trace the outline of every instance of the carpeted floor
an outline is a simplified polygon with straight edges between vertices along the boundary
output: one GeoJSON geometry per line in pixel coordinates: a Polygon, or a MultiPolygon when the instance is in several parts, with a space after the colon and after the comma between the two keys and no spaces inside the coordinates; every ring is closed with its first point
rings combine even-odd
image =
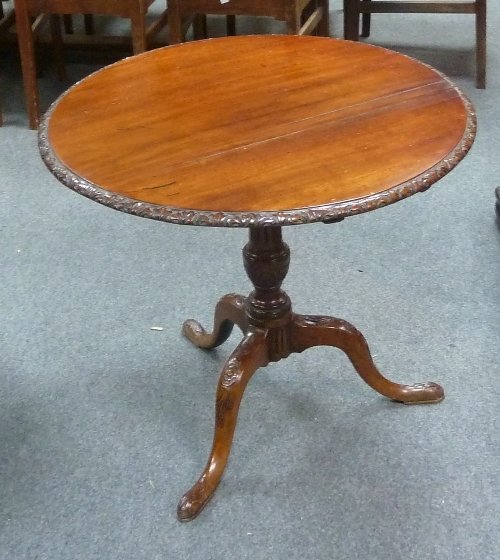
{"type": "MultiPolygon", "coordinates": [[[[211,444],[214,396],[218,370],[237,340],[237,334],[213,353],[195,349],[179,334],[182,321],[190,316],[210,324],[214,304],[224,292],[248,293],[250,287],[242,269],[240,251],[247,238],[244,230],[189,228],[140,219],[104,208],[60,186],[39,159],[36,134],[27,129],[18,59],[2,52],[1,83],[5,123],[0,132],[1,174],[0,249],[0,558],[7,560],[153,560],[164,559],[341,560],[493,560],[500,557],[500,420],[499,403],[500,345],[500,230],[495,220],[493,190],[499,183],[500,7],[490,1],[488,90],[474,89],[473,18],[465,16],[374,16],[372,41],[419,57],[450,75],[471,98],[478,111],[479,131],[473,150],[457,168],[425,194],[339,224],[284,229],[293,255],[285,287],[299,312],[337,315],[354,323],[366,335],[379,368],[396,382],[433,380],[444,384],[447,396],[440,405],[404,407],[380,397],[360,381],[343,353],[319,347],[259,371],[246,391],[231,459],[215,498],[195,522],[180,525],[175,514],[177,501],[201,473],[211,444]]],[[[56,83],[49,67],[40,80],[46,105],[67,85],[56,83]]],[[[342,19],[339,0],[332,3],[332,35],[340,36],[342,19]]],[[[72,81],[89,73],[95,66],[73,63],[68,67],[72,81]]],[[[244,22],[246,31],[258,30],[266,23],[244,22]]]]}

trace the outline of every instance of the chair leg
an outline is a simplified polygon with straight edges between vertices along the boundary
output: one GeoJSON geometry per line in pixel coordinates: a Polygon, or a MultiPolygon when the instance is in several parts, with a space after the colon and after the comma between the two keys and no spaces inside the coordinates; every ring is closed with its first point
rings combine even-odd
{"type": "Polygon", "coordinates": [[[169,25],[168,38],[169,45],[181,43],[184,39],[182,29],[182,20],[180,12],[179,0],[170,0],[168,3],[168,21],[169,25]]]}
{"type": "MultiPolygon", "coordinates": [[[[371,21],[371,13],[363,13],[362,16],[362,25],[361,36],[367,39],[370,35],[371,21]]],[[[363,2],[371,2],[371,0],[363,0],[363,2]]]]}
{"type": "Polygon", "coordinates": [[[236,34],[236,16],[234,15],[227,15],[226,18],[226,32],[227,36],[235,36],[236,34]]]}
{"type": "Polygon", "coordinates": [[[64,54],[62,33],[61,26],[61,16],[58,14],[51,14],[50,17],[51,38],[53,51],[56,68],[56,72],[58,79],[62,81],[67,79],[67,75],[64,60],[64,54]]]}
{"type": "Polygon", "coordinates": [[[478,0],[476,3],[476,87],[480,89],[485,89],[486,85],[486,68],[487,52],[486,42],[487,28],[486,5],[486,0],[478,0]]]}
{"type": "Polygon", "coordinates": [[[35,130],[38,126],[39,120],[39,96],[36,77],[36,68],[34,40],[31,22],[25,2],[19,2],[16,6],[16,23],[24,87],[26,104],[28,115],[30,128],[35,130]]]}
{"type": "Polygon", "coordinates": [[[323,15],[317,26],[315,34],[319,36],[328,37],[330,33],[329,26],[329,0],[318,0],[316,5],[323,10],[323,15]]]}
{"type": "Polygon", "coordinates": [[[146,51],[147,49],[146,24],[143,10],[140,5],[137,10],[131,15],[131,26],[132,38],[133,54],[139,54],[146,51]]]}
{"type": "Polygon", "coordinates": [[[360,15],[358,3],[359,3],[359,0],[344,0],[344,39],[359,41],[359,19],[360,15]]]}
{"type": "Polygon", "coordinates": [[[63,14],[63,20],[64,30],[66,34],[73,34],[74,30],[73,23],[72,15],[70,14],[63,14]]]}
{"type": "Polygon", "coordinates": [[[299,34],[301,27],[301,14],[299,10],[296,5],[291,5],[289,10],[285,18],[286,26],[286,30],[287,34],[295,35],[299,34]]]}
{"type": "Polygon", "coordinates": [[[93,14],[84,14],[84,24],[85,34],[87,35],[91,35],[95,34],[95,30],[94,19],[93,14]]]}
{"type": "Polygon", "coordinates": [[[207,18],[206,14],[197,14],[193,17],[192,21],[193,39],[196,40],[205,39],[208,37],[207,18]]]}

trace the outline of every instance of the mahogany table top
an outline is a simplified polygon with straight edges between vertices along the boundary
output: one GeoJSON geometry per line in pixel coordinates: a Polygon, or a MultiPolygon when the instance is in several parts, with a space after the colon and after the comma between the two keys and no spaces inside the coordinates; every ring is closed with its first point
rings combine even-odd
{"type": "Polygon", "coordinates": [[[383,206],[424,190],[448,172],[467,154],[475,136],[475,116],[471,104],[446,77],[416,60],[379,47],[329,38],[286,36],[240,36],[192,42],[151,51],[110,65],[76,84],[55,102],[41,123],[39,142],[43,160],[61,182],[82,194],[117,209],[145,217],[183,224],[221,226],[287,225],[337,219],[383,206]]]}

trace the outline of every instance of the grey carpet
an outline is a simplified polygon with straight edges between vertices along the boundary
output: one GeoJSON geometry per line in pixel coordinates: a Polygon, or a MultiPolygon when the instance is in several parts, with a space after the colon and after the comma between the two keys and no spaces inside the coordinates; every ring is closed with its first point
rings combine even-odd
{"type": "MultiPolygon", "coordinates": [[[[246,392],[230,463],[215,498],[194,523],[179,524],[174,513],[178,499],[196,479],[206,461],[212,436],[214,394],[219,367],[238,339],[237,334],[212,354],[195,349],[179,334],[182,321],[190,316],[210,324],[215,301],[225,292],[247,293],[250,287],[242,269],[240,253],[246,231],[182,227],[131,217],[98,205],[59,186],[38,157],[35,133],[27,129],[18,59],[2,52],[2,93],[6,125],[0,130],[1,175],[0,235],[0,558],[7,560],[307,559],[434,560],[492,560],[500,557],[499,451],[500,291],[500,235],[493,211],[493,188],[499,184],[499,120],[500,7],[490,1],[488,90],[474,89],[473,18],[465,16],[374,16],[372,41],[410,53],[448,73],[472,99],[478,111],[479,129],[476,144],[460,166],[426,193],[387,208],[333,225],[313,225],[284,229],[293,253],[286,288],[299,312],[337,315],[354,323],[366,335],[379,368],[397,382],[436,380],[444,385],[447,397],[440,405],[404,407],[380,397],[360,381],[343,353],[329,348],[314,349],[257,372],[246,392]]],[[[66,86],[56,83],[49,67],[40,80],[45,104],[66,86]]],[[[341,27],[340,1],[332,4],[333,35],[339,36],[341,27]]],[[[93,65],[69,64],[73,81],[93,70],[93,65]]]]}

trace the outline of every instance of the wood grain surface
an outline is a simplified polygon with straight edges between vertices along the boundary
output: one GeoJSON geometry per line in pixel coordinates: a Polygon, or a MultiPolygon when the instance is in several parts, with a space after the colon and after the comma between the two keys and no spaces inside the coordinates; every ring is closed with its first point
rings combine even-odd
{"type": "MultiPolygon", "coordinates": [[[[280,212],[355,201],[381,193],[427,173],[441,161],[449,159],[445,172],[455,166],[472,144],[474,114],[460,92],[443,76],[418,61],[379,47],[319,37],[271,36],[242,36],[193,42],[151,51],[114,64],[86,78],[63,95],[50,112],[45,123],[46,148],[59,167],[78,180],[137,201],[173,208],[218,212],[280,212]],[[464,149],[464,135],[467,130],[470,137],[464,149]],[[461,144],[459,156],[454,153],[461,144]]],[[[444,174],[441,170],[431,183],[444,174]]]]}

